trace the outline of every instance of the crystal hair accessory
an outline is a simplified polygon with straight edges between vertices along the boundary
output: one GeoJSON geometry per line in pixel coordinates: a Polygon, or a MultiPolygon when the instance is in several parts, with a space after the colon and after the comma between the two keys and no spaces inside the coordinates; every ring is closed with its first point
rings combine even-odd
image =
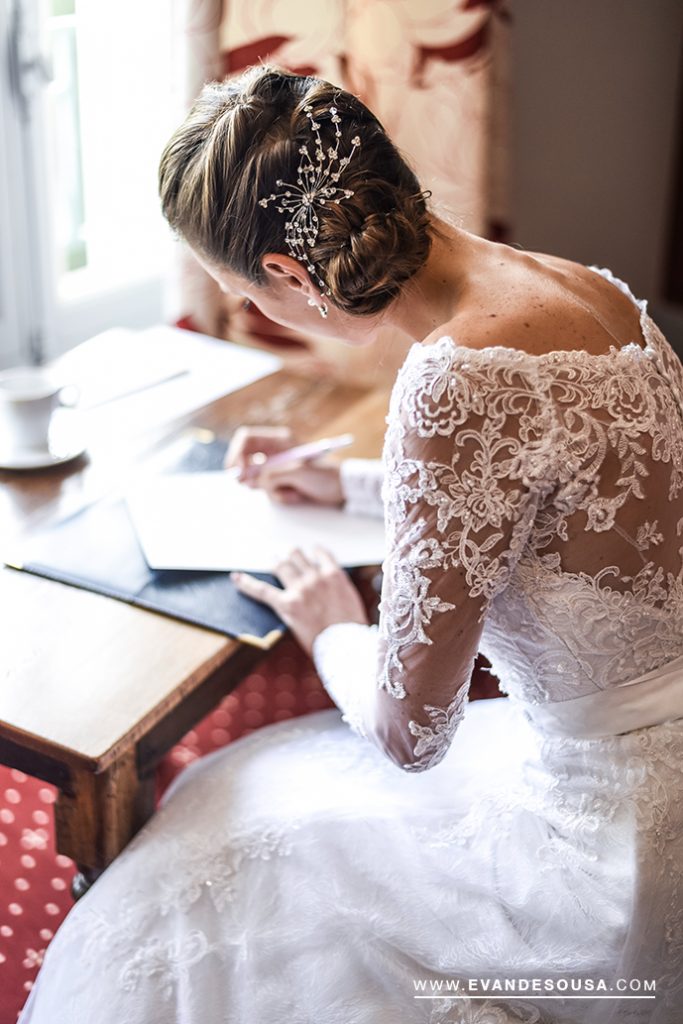
{"type": "Polygon", "coordinates": [[[356,135],[352,140],[352,149],[347,156],[339,157],[340,124],[341,119],[335,107],[330,107],[329,112],[335,131],[335,145],[329,147],[325,153],[320,134],[321,124],[313,118],[313,107],[309,104],[304,107],[315,141],[315,164],[312,159],[307,145],[303,144],[299,149],[301,156],[296,184],[277,179],[276,184],[282,190],[259,199],[259,205],[265,208],[274,201],[279,212],[289,215],[289,219],[285,222],[285,241],[293,257],[305,264],[309,273],[313,274],[323,294],[332,295],[308,251],[316,244],[319,228],[319,219],[315,207],[323,207],[329,203],[339,204],[343,199],[353,196],[353,190],[342,188],[337,184],[343,170],[348,164],[361,144],[360,136],[356,135]]]}

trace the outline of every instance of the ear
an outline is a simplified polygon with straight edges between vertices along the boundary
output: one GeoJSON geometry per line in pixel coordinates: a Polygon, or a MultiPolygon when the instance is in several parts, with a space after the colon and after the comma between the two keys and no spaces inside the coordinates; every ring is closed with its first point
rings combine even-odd
{"type": "Polygon", "coordinates": [[[302,292],[308,297],[313,296],[314,290],[308,273],[298,260],[280,253],[268,253],[262,257],[261,263],[270,285],[276,288],[288,287],[298,292],[302,292]]]}

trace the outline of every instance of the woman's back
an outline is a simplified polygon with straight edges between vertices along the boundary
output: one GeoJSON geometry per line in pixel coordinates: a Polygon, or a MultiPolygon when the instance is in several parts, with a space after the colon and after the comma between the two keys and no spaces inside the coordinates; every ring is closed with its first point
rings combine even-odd
{"type": "MultiPolygon", "coordinates": [[[[547,484],[506,585],[494,584],[481,645],[501,679],[522,698],[534,702],[559,701],[626,682],[683,655],[683,385],[683,369],[671,347],[647,313],[647,301],[637,301],[626,286],[605,269],[585,268],[549,256],[534,288],[525,254],[519,261],[519,282],[526,296],[526,309],[516,310],[514,262],[505,287],[477,314],[474,303],[455,327],[460,333],[413,346],[409,360],[421,374],[438,353],[458,378],[460,409],[479,398],[486,406],[486,416],[463,415],[461,429],[452,433],[462,480],[468,457],[487,464],[486,472],[470,472],[469,503],[477,486],[490,506],[505,500],[502,465],[513,455],[520,460],[519,471],[547,484]],[[548,332],[555,317],[563,327],[548,332]],[[558,271],[564,278],[565,288],[555,282],[558,271]],[[467,346],[470,337],[477,338],[477,348],[467,346]]],[[[482,573],[499,573],[499,565],[487,552],[477,557],[498,527],[494,513],[489,526],[470,533],[468,559],[482,573]]],[[[443,488],[442,503],[454,500],[456,488],[451,478],[443,488]]]]}

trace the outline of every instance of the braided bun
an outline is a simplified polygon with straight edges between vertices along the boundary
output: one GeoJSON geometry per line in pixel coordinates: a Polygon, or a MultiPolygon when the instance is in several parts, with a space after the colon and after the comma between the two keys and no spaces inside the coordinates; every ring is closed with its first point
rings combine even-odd
{"type": "Polygon", "coordinates": [[[285,243],[284,219],[274,203],[265,210],[256,200],[274,191],[277,180],[296,181],[301,145],[312,141],[306,110],[313,110],[325,150],[335,142],[329,107],[335,107],[340,116],[340,152],[350,153],[354,136],[360,136],[361,145],[342,172],[340,185],[354,193],[349,197],[318,209],[318,230],[309,256],[329,288],[331,302],[348,313],[361,316],[380,313],[427,260],[432,240],[426,200],[414,173],[388,137],[378,119],[357,97],[320,79],[292,74],[272,65],[258,65],[234,79],[205,85],[186,119],[164,148],[158,172],[162,210],[172,228],[213,264],[224,267],[259,285],[266,281],[261,258],[271,251],[291,255],[285,243]]]}
{"type": "Polygon", "coordinates": [[[314,251],[316,261],[322,256],[326,279],[333,300],[338,307],[351,314],[368,315],[379,313],[400,292],[401,288],[424,264],[429,253],[430,241],[428,230],[429,220],[423,193],[402,194],[389,190],[384,182],[373,186],[357,186],[353,199],[334,209],[334,215],[327,218],[321,228],[318,243],[314,251]],[[359,225],[348,224],[363,216],[359,225]],[[381,213],[382,206],[393,205],[381,213]],[[362,216],[364,208],[372,211],[362,216]]]}

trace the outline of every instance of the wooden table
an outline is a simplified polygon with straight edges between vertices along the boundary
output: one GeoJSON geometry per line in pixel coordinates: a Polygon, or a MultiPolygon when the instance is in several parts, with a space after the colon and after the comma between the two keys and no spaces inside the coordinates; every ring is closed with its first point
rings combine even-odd
{"type": "MultiPolygon", "coordinates": [[[[252,670],[266,652],[216,633],[98,595],[3,567],[0,571],[2,682],[0,689],[0,761],[55,785],[60,790],[55,804],[56,850],[72,858],[80,868],[72,889],[76,899],[121,850],[154,811],[154,768],[166,752],[252,670]]],[[[377,457],[381,448],[389,392],[349,387],[280,370],[162,430],[156,430],[118,447],[109,442],[92,445],[88,457],[68,466],[27,474],[0,472],[0,538],[19,528],[29,531],[62,511],[94,487],[104,489],[187,430],[207,430],[226,439],[240,423],[287,423],[305,440],[353,430],[358,441],[341,456],[377,457]]]]}

